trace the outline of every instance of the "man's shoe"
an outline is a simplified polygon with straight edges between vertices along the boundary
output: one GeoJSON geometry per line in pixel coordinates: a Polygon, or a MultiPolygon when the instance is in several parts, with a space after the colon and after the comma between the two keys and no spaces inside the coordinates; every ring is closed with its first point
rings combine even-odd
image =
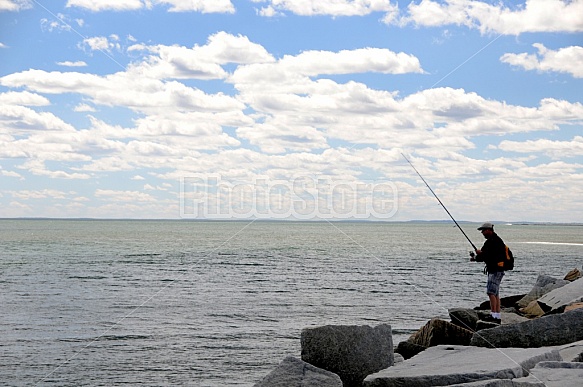
{"type": "Polygon", "coordinates": [[[494,318],[494,317],[490,315],[483,318],[482,321],[489,322],[501,325],[501,319],[494,318]]]}

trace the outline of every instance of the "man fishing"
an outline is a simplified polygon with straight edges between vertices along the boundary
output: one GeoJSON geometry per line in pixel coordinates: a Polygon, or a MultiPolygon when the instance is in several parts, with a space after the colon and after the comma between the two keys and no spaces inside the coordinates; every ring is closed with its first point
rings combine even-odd
{"type": "Polygon", "coordinates": [[[471,261],[486,262],[486,272],[488,273],[487,292],[490,300],[491,316],[483,320],[501,324],[501,316],[499,290],[501,281],[504,274],[504,261],[506,258],[506,247],[503,241],[494,231],[494,227],[492,223],[487,222],[478,228],[486,239],[482,249],[477,249],[469,238],[430,186],[407,157],[402,152],[402,155],[415,171],[450,217],[471,245],[475,252],[471,252],[471,261]]]}
{"type": "Polygon", "coordinates": [[[482,248],[470,253],[471,258],[470,261],[484,262],[487,265],[485,269],[488,275],[487,288],[487,294],[490,300],[491,316],[483,320],[501,324],[501,309],[499,292],[501,281],[504,275],[503,263],[506,257],[506,248],[503,241],[494,231],[494,224],[486,222],[477,229],[481,231],[486,240],[482,248]]]}

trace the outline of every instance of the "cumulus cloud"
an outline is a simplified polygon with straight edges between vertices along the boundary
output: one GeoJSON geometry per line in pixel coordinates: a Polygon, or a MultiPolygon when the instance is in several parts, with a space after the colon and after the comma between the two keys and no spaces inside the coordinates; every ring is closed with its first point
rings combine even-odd
{"type": "Polygon", "coordinates": [[[83,8],[95,12],[105,11],[109,10],[114,11],[128,11],[142,9],[145,5],[142,0],[102,0],[98,1],[90,0],[68,0],[66,6],[67,7],[74,7],[83,8]]]}
{"type": "MultiPolygon", "coordinates": [[[[413,148],[423,174],[443,181],[443,170],[448,170],[448,183],[439,189],[447,190],[463,179],[489,179],[490,194],[504,185],[504,179],[520,171],[526,179],[559,178],[552,175],[561,166],[541,163],[540,171],[521,160],[495,159],[486,161],[467,158],[464,151],[476,148],[473,137],[556,130],[562,125],[583,125],[583,105],[556,99],[543,99],[538,106],[527,107],[490,99],[460,88],[430,88],[405,95],[385,90],[378,90],[359,82],[334,80],[334,75],[375,72],[396,77],[407,73],[423,74],[423,69],[416,56],[376,48],[330,51],[306,51],[277,59],[263,47],[243,36],[218,33],[211,36],[205,44],[191,47],[140,45],[132,49],[145,51],[147,55],[119,73],[100,75],[70,71],[56,72],[29,70],[0,77],[0,86],[27,90],[0,94],[0,157],[22,158],[26,160],[20,167],[31,174],[66,179],[85,179],[106,173],[125,172],[134,175],[133,180],[142,180],[141,171],[148,170],[148,183],[143,185],[151,194],[166,188],[149,179],[175,180],[194,174],[217,173],[226,178],[251,180],[261,174],[274,179],[288,179],[299,173],[357,180],[366,170],[381,178],[410,178],[410,170],[400,169],[401,151],[413,148]],[[75,129],[50,113],[34,111],[33,107],[50,105],[49,95],[74,94],[82,101],[73,109],[79,112],[100,111],[89,118],[89,127],[75,129]],[[208,93],[191,85],[202,79],[222,79],[235,89],[234,95],[208,93]],[[130,121],[120,124],[108,112],[108,107],[135,113],[130,121]]],[[[102,189],[96,192],[97,197],[115,203],[103,213],[113,214],[128,203],[154,203],[154,199],[140,191],[102,189]]],[[[493,142],[493,149],[509,150],[522,144],[493,142]]],[[[580,150],[573,145],[573,155],[580,150]]]]}
{"type": "Polygon", "coordinates": [[[496,33],[506,35],[517,35],[528,32],[578,32],[583,31],[583,1],[579,0],[570,1],[564,0],[528,0],[511,8],[499,3],[490,4],[489,2],[473,0],[448,0],[441,2],[430,0],[422,0],[418,3],[409,4],[405,15],[400,18],[398,22],[402,24],[413,23],[420,26],[431,27],[450,25],[461,25],[477,29],[484,33],[496,33]]]}
{"type": "Polygon", "coordinates": [[[4,131],[14,132],[27,131],[70,131],[74,130],[73,126],[67,123],[52,113],[48,112],[37,112],[29,107],[14,105],[5,105],[0,107],[0,122],[2,123],[4,131]]]}
{"type": "Polygon", "coordinates": [[[80,47],[85,48],[85,47],[92,51],[99,51],[110,52],[114,49],[121,50],[121,46],[119,42],[119,38],[115,35],[111,35],[110,37],[106,37],[102,36],[95,37],[85,38],[80,46],[80,47]]]}
{"type": "Polygon", "coordinates": [[[59,94],[73,91],[82,93],[93,88],[99,88],[104,86],[105,82],[101,77],[91,74],[86,74],[74,72],[69,72],[65,73],[59,72],[48,72],[41,70],[28,70],[22,72],[10,74],[0,78],[0,84],[7,87],[23,87],[43,93],[59,94]]]}
{"type": "Polygon", "coordinates": [[[290,92],[307,93],[315,84],[319,87],[334,86],[326,81],[315,83],[308,78],[323,75],[336,75],[341,74],[375,72],[395,74],[414,73],[423,73],[419,60],[413,55],[402,53],[395,53],[387,49],[371,48],[352,50],[343,50],[339,52],[321,51],[306,51],[295,56],[287,55],[276,62],[270,63],[259,63],[241,66],[237,68],[229,80],[241,91],[253,90],[259,92],[262,88],[265,94],[273,92],[278,93],[285,86],[290,92]]]}
{"type": "Polygon", "coordinates": [[[70,195],[75,194],[75,192],[67,192],[59,190],[49,189],[42,190],[29,190],[13,191],[11,192],[12,196],[16,198],[25,200],[44,199],[48,198],[55,199],[66,199],[70,197],[70,195]]]}
{"type": "Polygon", "coordinates": [[[263,7],[258,11],[260,15],[269,17],[283,14],[289,12],[297,15],[308,16],[320,15],[341,16],[364,16],[376,12],[381,12],[394,13],[398,7],[389,0],[311,0],[305,1],[283,0],[254,0],[255,3],[268,3],[268,5],[263,7]]]}
{"type": "Polygon", "coordinates": [[[15,12],[32,8],[32,0],[0,0],[0,12],[6,11],[10,11],[15,12]]]}
{"type": "Polygon", "coordinates": [[[62,62],[57,62],[56,64],[61,66],[68,67],[85,67],[88,65],[83,61],[74,61],[76,62],[70,61],[64,61],[62,62]]]}
{"type": "Polygon", "coordinates": [[[371,48],[363,48],[365,49],[347,50],[342,50],[336,53],[327,51],[306,51],[296,56],[287,56],[280,60],[278,65],[287,69],[295,73],[312,76],[323,74],[343,74],[367,72],[374,72],[395,74],[416,73],[423,73],[419,60],[413,55],[402,53],[395,53],[387,49],[371,48]]]}
{"type": "Polygon", "coordinates": [[[46,167],[43,161],[37,160],[29,161],[22,166],[22,168],[27,170],[31,174],[39,176],[45,176],[52,179],[81,180],[85,180],[91,177],[89,174],[73,172],[62,170],[51,170],[46,167]]]}
{"type": "Polygon", "coordinates": [[[253,145],[259,146],[262,151],[269,153],[284,153],[287,151],[310,151],[316,149],[328,147],[324,134],[314,127],[296,125],[288,127],[276,121],[263,124],[258,124],[251,127],[246,127],[240,128],[237,132],[238,136],[248,140],[253,145]]]}
{"type": "Polygon", "coordinates": [[[98,1],[86,0],[68,0],[67,7],[74,7],[83,8],[94,12],[109,11],[133,11],[143,9],[151,9],[154,5],[169,6],[168,11],[173,12],[190,12],[213,13],[234,13],[235,9],[230,0],[102,0],[98,1]]]}
{"type": "Polygon", "coordinates": [[[230,0],[154,0],[156,4],[170,5],[169,12],[181,12],[194,11],[204,13],[235,13],[235,8],[230,0]]]}
{"type": "Polygon", "coordinates": [[[89,105],[85,104],[80,104],[74,107],[73,111],[78,112],[95,112],[96,110],[95,108],[89,105]]]}
{"type": "Polygon", "coordinates": [[[504,63],[527,70],[534,70],[542,72],[559,72],[571,74],[574,78],[583,78],[583,68],[580,63],[583,63],[583,47],[579,46],[572,46],[553,50],[546,48],[543,44],[537,43],[532,45],[538,50],[538,54],[519,53],[521,54],[506,53],[499,59],[504,63]]]}
{"type": "Polygon", "coordinates": [[[498,148],[506,151],[529,154],[543,154],[552,158],[575,157],[579,157],[583,152],[583,136],[576,136],[571,140],[564,141],[544,139],[521,141],[516,141],[504,140],[499,144],[498,148]]]}
{"type": "Polygon", "coordinates": [[[45,97],[38,94],[33,93],[26,91],[22,92],[18,92],[8,91],[10,92],[0,93],[0,105],[13,105],[36,106],[46,106],[50,104],[50,101],[45,97]]]}
{"type": "Polygon", "coordinates": [[[235,98],[222,94],[207,94],[200,90],[192,88],[177,82],[164,82],[159,80],[143,77],[136,77],[132,71],[126,73],[122,72],[105,76],[72,72],[48,72],[40,70],[28,70],[23,72],[11,74],[0,78],[0,85],[14,87],[23,87],[39,92],[55,94],[74,92],[91,98],[93,103],[109,106],[120,105],[136,111],[151,112],[164,111],[171,107],[180,110],[187,111],[191,110],[202,111],[228,111],[234,109],[243,109],[244,105],[235,98]]]}
{"type": "Polygon", "coordinates": [[[156,200],[154,197],[146,193],[141,192],[137,191],[127,191],[111,190],[97,189],[95,192],[95,196],[99,198],[105,198],[108,200],[119,202],[155,202],[156,200]]]}
{"type": "Polygon", "coordinates": [[[16,172],[12,171],[0,170],[0,175],[4,176],[9,177],[17,178],[21,180],[24,180],[23,176],[20,174],[16,172]]]}
{"type": "Polygon", "coordinates": [[[183,79],[225,79],[229,74],[223,69],[222,65],[230,63],[241,64],[269,62],[273,62],[274,58],[260,45],[250,42],[248,38],[243,36],[235,36],[224,32],[220,32],[209,37],[206,45],[200,46],[196,45],[191,48],[176,46],[167,46],[161,45],[155,46],[135,45],[131,47],[131,51],[146,50],[155,54],[147,58],[143,62],[129,66],[129,71],[137,75],[160,79],[170,78],[183,79]]]}

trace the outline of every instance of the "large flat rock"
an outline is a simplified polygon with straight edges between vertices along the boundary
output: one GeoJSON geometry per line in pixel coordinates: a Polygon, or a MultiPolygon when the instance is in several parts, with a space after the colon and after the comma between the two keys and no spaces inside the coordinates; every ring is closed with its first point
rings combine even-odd
{"type": "Polygon", "coordinates": [[[583,362],[583,341],[580,341],[568,344],[556,348],[558,349],[562,359],[566,362],[583,362]]]}
{"type": "Polygon", "coordinates": [[[528,349],[516,348],[493,349],[476,347],[441,345],[428,349],[416,356],[403,362],[370,375],[365,380],[363,386],[370,387],[403,387],[445,386],[491,379],[511,379],[525,376],[531,368],[541,361],[557,361],[562,360],[557,349],[553,348],[532,348],[528,349]]]}
{"type": "Polygon", "coordinates": [[[583,340],[583,308],[571,311],[542,317],[520,323],[508,325],[503,325],[489,329],[485,329],[475,333],[470,343],[472,345],[483,347],[499,348],[506,347],[525,348],[544,347],[562,345],[583,340]]]}
{"type": "Polygon", "coordinates": [[[579,301],[583,300],[583,279],[578,279],[568,284],[553,290],[538,299],[538,303],[545,312],[557,309],[563,306],[579,301]]]}
{"type": "Polygon", "coordinates": [[[534,286],[533,286],[532,290],[521,299],[516,302],[516,305],[521,308],[527,306],[531,302],[538,299],[553,290],[569,284],[569,281],[565,280],[559,279],[545,275],[539,275],[534,286]]]}
{"type": "Polygon", "coordinates": [[[542,362],[531,370],[530,376],[518,379],[518,381],[541,382],[547,387],[581,387],[583,384],[583,363],[557,362],[542,362]]]}
{"type": "Polygon", "coordinates": [[[467,383],[453,385],[450,387],[547,387],[542,381],[538,381],[534,379],[519,378],[521,379],[493,379],[475,382],[467,383]]]}

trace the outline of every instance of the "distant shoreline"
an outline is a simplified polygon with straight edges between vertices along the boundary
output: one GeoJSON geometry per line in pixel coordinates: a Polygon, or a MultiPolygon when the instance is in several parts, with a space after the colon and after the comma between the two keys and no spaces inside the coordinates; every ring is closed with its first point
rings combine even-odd
{"type": "MultiPolygon", "coordinates": [[[[251,218],[247,219],[185,219],[163,218],[69,218],[31,217],[10,217],[4,218],[0,217],[0,221],[5,220],[27,220],[38,221],[42,220],[55,221],[140,221],[147,222],[151,221],[184,222],[248,222],[253,221],[257,222],[308,223],[375,223],[396,224],[419,223],[444,224],[453,224],[452,220],[402,220],[400,221],[386,220],[348,219],[255,219],[251,218]]],[[[493,221],[494,224],[500,226],[583,226],[583,223],[571,222],[538,222],[520,221],[516,222],[508,221],[493,221]]],[[[469,221],[463,220],[457,222],[461,224],[478,224],[482,221],[469,221]]]]}

